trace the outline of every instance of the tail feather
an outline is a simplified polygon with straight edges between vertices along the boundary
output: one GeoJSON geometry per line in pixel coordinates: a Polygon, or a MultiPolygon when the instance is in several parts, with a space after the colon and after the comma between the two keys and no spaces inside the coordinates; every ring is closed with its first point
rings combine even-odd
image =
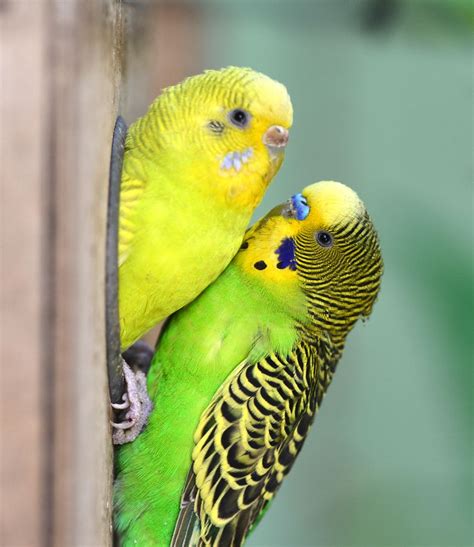
{"type": "Polygon", "coordinates": [[[181,501],[181,509],[177,519],[171,542],[170,547],[190,547],[199,545],[200,537],[200,523],[198,518],[194,511],[196,488],[192,468],[186,480],[186,484],[183,493],[181,501]]]}

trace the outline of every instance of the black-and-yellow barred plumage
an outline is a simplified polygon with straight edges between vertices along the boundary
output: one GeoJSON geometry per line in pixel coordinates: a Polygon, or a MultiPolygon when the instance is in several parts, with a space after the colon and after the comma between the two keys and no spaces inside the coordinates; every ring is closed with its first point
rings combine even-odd
{"type": "MultiPolygon", "coordinates": [[[[255,363],[243,363],[221,388],[202,417],[195,437],[196,447],[193,454],[194,465],[183,500],[183,506],[190,505],[199,517],[201,538],[197,545],[240,545],[254,521],[274,494],[291,467],[303,444],[310,426],[332,379],[339,355],[332,346],[319,339],[310,344],[303,340],[287,358],[272,354],[255,363]]],[[[181,527],[179,521],[175,534],[176,545],[182,544],[181,527]]]]}
{"type": "Polygon", "coordinates": [[[367,212],[360,218],[354,218],[350,223],[333,226],[331,230],[335,243],[332,249],[326,250],[318,249],[312,232],[302,231],[296,238],[297,242],[295,251],[298,267],[298,273],[308,301],[308,310],[312,319],[310,328],[317,334],[323,332],[331,333],[332,341],[337,344],[344,339],[359,317],[368,317],[371,313],[374,302],[380,288],[381,276],[383,267],[378,238],[367,212]],[[324,260],[317,259],[324,254],[324,260]]]}
{"type": "MultiPolygon", "coordinates": [[[[380,287],[383,265],[377,235],[369,217],[355,193],[338,183],[321,183],[309,187],[308,202],[312,207],[312,214],[291,237],[295,252],[297,282],[305,298],[306,317],[296,318],[297,340],[289,354],[271,353],[256,361],[246,360],[235,369],[218,391],[202,415],[194,438],[193,465],[189,474],[173,539],[173,546],[191,545],[238,546],[242,544],[250,529],[273,496],[295,461],[324,396],[331,382],[347,336],[358,318],[369,316],[380,287]],[[317,235],[320,230],[330,231],[331,246],[318,245],[317,235]]],[[[275,228],[280,211],[277,207],[247,236],[245,249],[256,244],[255,229],[261,242],[265,229],[270,234],[275,228]]],[[[264,258],[269,265],[274,259],[269,255],[264,258]]]]}

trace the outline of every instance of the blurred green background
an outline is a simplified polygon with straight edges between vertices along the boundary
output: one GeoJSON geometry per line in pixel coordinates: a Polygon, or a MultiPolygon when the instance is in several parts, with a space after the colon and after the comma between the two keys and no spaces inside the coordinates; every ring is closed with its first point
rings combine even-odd
{"type": "Polygon", "coordinates": [[[472,288],[472,78],[472,4],[464,1],[259,1],[204,1],[204,67],[219,67],[231,64],[252,66],[287,84],[296,114],[285,164],[258,211],[256,217],[301,188],[316,180],[333,179],[348,183],[361,195],[380,233],[385,262],[382,290],[372,318],[352,332],[337,374],[302,454],[265,518],[250,539],[248,545],[381,546],[465,546],[473,544],[472,519],[472,288]]]}

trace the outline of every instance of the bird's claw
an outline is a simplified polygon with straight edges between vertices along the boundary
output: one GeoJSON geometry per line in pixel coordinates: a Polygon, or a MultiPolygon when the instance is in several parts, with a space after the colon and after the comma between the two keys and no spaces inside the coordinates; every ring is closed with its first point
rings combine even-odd
{"type": "Polygon", "coordinates": [[[115,430],[113,434],[113,444],[122,444],[131,442],[138,436],[147,422],[150,413],[152,409],[152,404],[147,392],[145,374],[141,371],[134,372],[124,360],[123,363],[123,369],[127,390],[122,398],[124,402],[112,404],[112,408],[121,409],[128,408],[124,421],[118,423],[110,422],[115,430]]]}
{"type": "Polygon", "coordinates": [[[114,409],[119,410],[127,408],[130,406],[130,402],[127,393],[124,393],[122,397],[123,403],[111,403],[111,405],[114,409]]]}

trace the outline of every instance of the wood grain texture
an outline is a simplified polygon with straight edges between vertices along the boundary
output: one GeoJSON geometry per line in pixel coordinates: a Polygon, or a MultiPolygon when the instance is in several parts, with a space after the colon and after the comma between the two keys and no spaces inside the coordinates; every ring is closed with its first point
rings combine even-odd
{"type": "Polygon", "coordinates": [[[50,261],[52,283],[50,296],[54,313],[54,322],[49,343],[54,349],[53,375],[54,379],[52,449],[50,456],[50,474],[53,486],[51,493],[53,511],[50,520],[49,542],[54,545],[110,545],[111,509],[112,449],[110,440],[108,390],[105,364],[104,293],[105,225],[107,184],[111,137],[117,112],[120,82],[122,41],[121,4],[116,2],[63,2],[59,0],[51,5],[50,34],[51,38],[50,55],[52,81],[51,136],[50,146],[51,176],[48,182],[48,194],[51,204],[54,239],[50,261]]]}
{"type": "Polygon", "coordinates": [[[0,232],[1,236],[0,267],[1,287],[0,322],[2,377],[0,392],[0,411],[3,418],[0,445],[1,488],[0,493],[0,545],[19,545],[35,546],[40,544],[42,534],[40,510],[42,491],[42,448],[41,347],[42,259],[41,255],[42,217],[42,178],[44,170],[44,141],[46,121],[42,114],[46,105],[45,58],[46,35],[44,25],[45,7],[42,3],[11,2],[0,5],[0,175],[1,186],[0,207],[0,232]]]}

